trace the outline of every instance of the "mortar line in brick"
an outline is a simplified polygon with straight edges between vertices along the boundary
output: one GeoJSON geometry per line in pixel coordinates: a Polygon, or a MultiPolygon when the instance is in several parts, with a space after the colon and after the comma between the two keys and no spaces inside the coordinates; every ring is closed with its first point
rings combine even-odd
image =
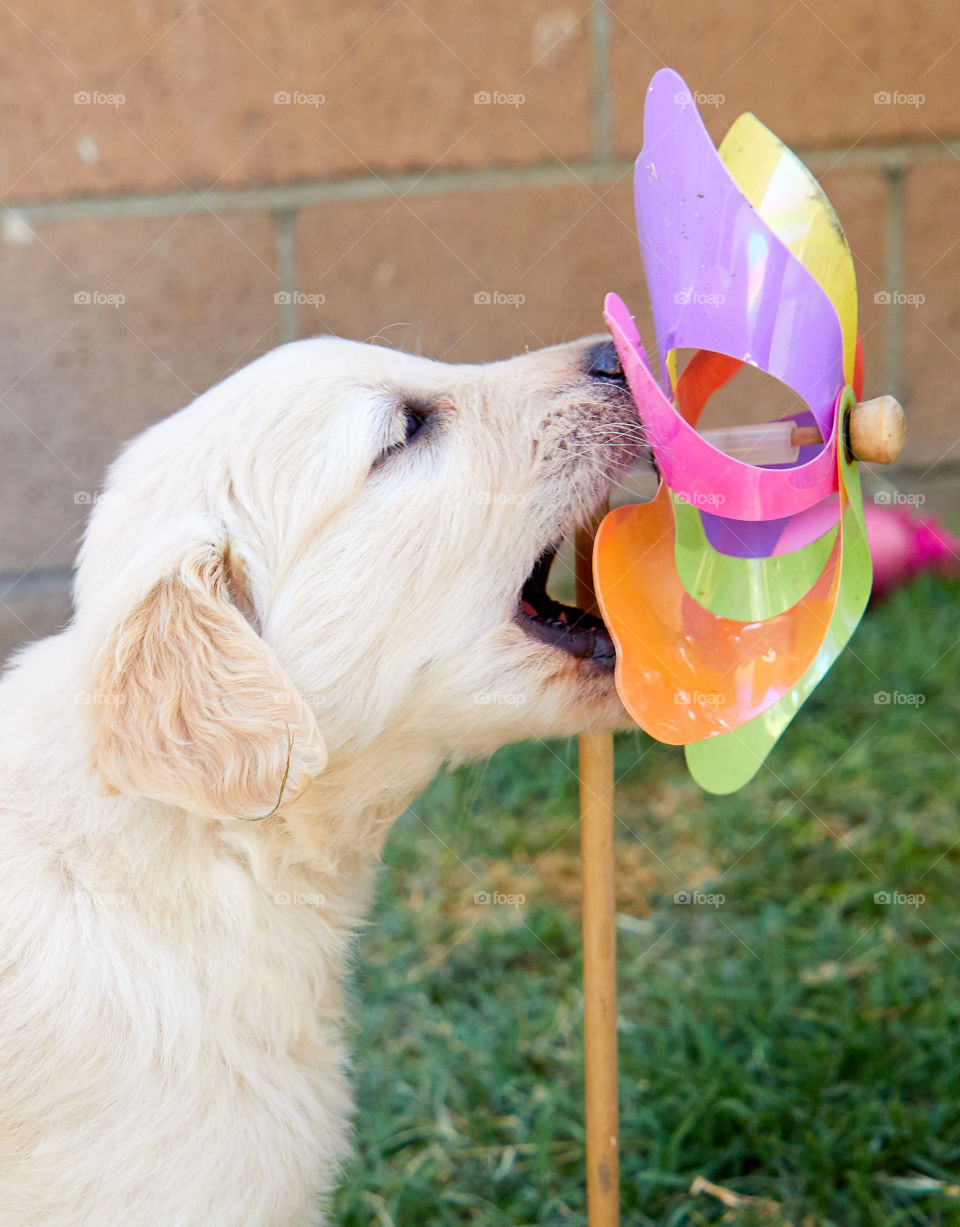
{"type": "MultiPolygon", "coordinates": [[[[167,216],[196,211],[265,211],[292,210],[321,204],[392,198],[408,193],[413,196],[575,185],[578,180],[599,184],[614,182],[632,169],[633,160],[577,161],[566,167],[551,163],[512,168],[504,167],[427,174],[367,175],[278,186],[211,190],[197,193],[185,192],[79,198],[5,205],[29,224],[167,216]]],[[[841,158],[845,167],[902,168],[920,162],[960,159],[960,138],[895,145],[796,149],[798,153],[815,173],[829,169],[841,158]]]]}
{"type": "Polygon", "coordinates": [[[901,296],[904,291],[904,192],[905,174],[903,168],[890,167],[885,170],[884,225],[884,292],[890,297],[885,307],[884,389],[898,398],[902,397],[902,384],[904,337],[904,312],[901,296]]]}
{"type": "Polygon", "coordinates": [[[297,209],[278,209],[273,212],[275,256],[280,292],[285,298],[278,303],[280,323],[280,342],[284,343],[296,340],[299,334],[297,301],[296,235],[297,209]]]}
{"type": "Polygon", "coordinates": [[[593,0],[590,13],[590,37],[592,68],[592,94],[593,148],[594,158],[599,162],[609,162],[612,154],[612,99],[610,87],[609,60],[610,36],[610,15],[606,0],[593,0]]]}
{"type": "Polygon", "coordinates": [[[130,217],[156,217],[192,211],[272,211],[374,199],[392,200],[399,195],[417,196],[483,190],[499,190],[537,186],[570,186],[580,178],[598,184],[620,177],[631,163],[617,162],[601,165],[591,161],[571,164],[570,168],[550,163],[527,167],[388,176],[372,175],[288,185],[230,190],[218,189],[196,195],[180,192],[166,194],[76,198],[67,200],[9,205],[14,213],[29,223],[54,221],[101,220],[130,217]]]}

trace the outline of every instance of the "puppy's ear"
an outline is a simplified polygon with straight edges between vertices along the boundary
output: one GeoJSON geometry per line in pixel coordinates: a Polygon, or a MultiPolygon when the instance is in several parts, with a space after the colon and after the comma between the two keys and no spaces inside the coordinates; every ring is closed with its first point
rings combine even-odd
{"type": "Polygon", "coordinates": [[[251,625],[254,610],[241,575],[229,552],[208,547],[187,558],[175,573],[160,580],[110,634],[97,660],[93,700],[89,709],[96,725],[91,764],[111,790],[144,794],[205,815],[257,818],[294,799],[326,763],[326,750],[313,713],[298,694],[282,666],[251,625]]]}

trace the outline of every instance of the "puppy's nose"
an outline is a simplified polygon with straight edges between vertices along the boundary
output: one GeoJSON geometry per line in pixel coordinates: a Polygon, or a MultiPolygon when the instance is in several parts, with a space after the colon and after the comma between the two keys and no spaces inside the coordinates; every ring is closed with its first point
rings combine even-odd
{"type": "Polygon", "coordinates": [[[587,353],[587,372],[590,377],[625,383],[625,377],[615,345],[611,340],[595,344],[587,353]]]}

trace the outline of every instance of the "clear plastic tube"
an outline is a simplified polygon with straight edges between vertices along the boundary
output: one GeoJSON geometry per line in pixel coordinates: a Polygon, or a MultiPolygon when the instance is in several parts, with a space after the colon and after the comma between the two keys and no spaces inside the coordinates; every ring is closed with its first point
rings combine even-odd
{"type": "Polygon", "coordinates": [[[754,465],[763,465],[796,462],[800,449],[791,439],[797,427],[795,421],[776,421],[774,422],[715,429],[702,431],[702,436],[714,447],[735,459],[754,465]]]}

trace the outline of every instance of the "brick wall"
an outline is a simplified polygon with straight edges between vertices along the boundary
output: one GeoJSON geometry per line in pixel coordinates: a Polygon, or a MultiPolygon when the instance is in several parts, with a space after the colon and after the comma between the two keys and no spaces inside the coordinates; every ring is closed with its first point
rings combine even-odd
{"type": "Polygon", "coordinates": [[[367,338],[453,360],[483,360],[599,330],[603,292],[614,288],[647,320],[632,214],[630,164],[640,146],[643,95],[651,73],[665,63],[684,73],[717,140],[738,113],[750,108],[808,160],[838,208],[856,257],[870,392],[893,389],[907,405],[912,428],[899,482],[950,485],[960,450],[953,392],[960,376],[960,312],[953,286],[960,278],[960,12],[946,0],[775,0],[537,3],[532,0],[363,0],[347,5],[326,0],[180,0],[90,8],[67,0],[19,0],[1,8],[3,138],[0,142],[0,470],[6,511],[0,522],[0,653],[64,621],[69,573],[88,504],[119,444],[234,368],[282,341],[322,331],[367,338]],[[509,302],[482,302],[481,293],[508,295],[509,302]]]}

